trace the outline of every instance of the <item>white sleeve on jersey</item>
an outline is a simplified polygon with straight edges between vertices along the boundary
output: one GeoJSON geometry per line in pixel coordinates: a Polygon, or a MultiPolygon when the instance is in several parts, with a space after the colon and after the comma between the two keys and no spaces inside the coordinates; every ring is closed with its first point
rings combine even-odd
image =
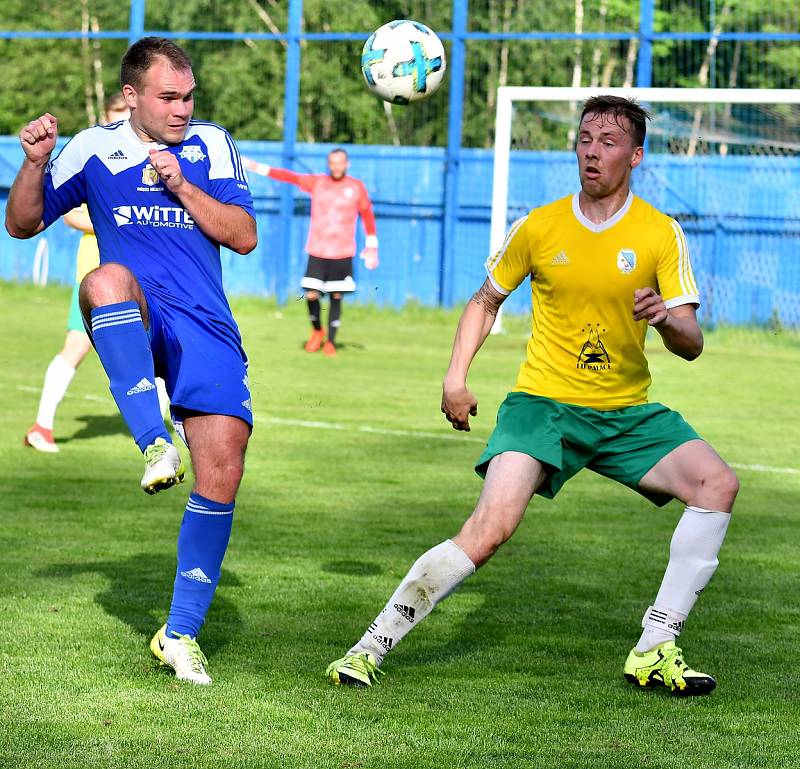
{"type": "Polygon", "coordinates": [[[193,127],[194,131],[198,134],[208,149],[209,157],[209,179],[233,179],[247,183],[240,156],[233,140],[229,133],[222,128],[212,124],[200,124],[193,127]]]}
{"type": "Polygon", "coordinates": [[[83,170],[85,163],[82,150],[82,131],[72,138],[49,164],[48,172],[51,176],[53,188],[56,190],[83,170]]]}

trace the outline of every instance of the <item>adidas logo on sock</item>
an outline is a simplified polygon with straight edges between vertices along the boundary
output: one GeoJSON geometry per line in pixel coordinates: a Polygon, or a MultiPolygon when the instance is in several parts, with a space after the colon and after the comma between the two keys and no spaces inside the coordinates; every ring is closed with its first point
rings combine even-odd
{"type": "MultiPolygon", "coordinates": [[[[678,635],[682,632],[684,625],[684,620],[666,611],[650,606],[645,616],[646,624],[666,626],[671,631],[678,635]]],[[[643,622],[643,627],[646,625],[643,622]]]]}
{"type": "Polygon", "coordinates": [[[415,612],[414,608],[406,605],[394,604],[394,608],[407,620],[412,624],[414,622],[415,612]]]}
{"type": "Polygon", "coordinates": [[[107,159],[112,160],[126,160],[127,158],[123,151],[119,149],[110,155],[109,155],[107,159]]]}
{"type": "Polygon", "coordinates": [[[147,378],[142,378],[136,385],[127,391],[127,395],[130,396],[147,391],[156,389],[154,384],[150,382],[147,378]]]}
{"type": "Polygon", "coordinates": [[[393,639],[389,637],[373,634],[372,637],[379,645],[387,651],[387,652],[391,650],[393,642],[393,639]]]}
{"type": "Polygon", "coordinates": [[[201,582],[210,584],[212,582],[203,571],[200,567],[197,567],[188,571],[181,571],[180,573],[183,577],[201,582]]]}
{"type": "Polygon", "coordinates": [[[570,260],[562,249],[558,254],[555,255],[551,261],[551,265],[569,264],[570,260]]]}

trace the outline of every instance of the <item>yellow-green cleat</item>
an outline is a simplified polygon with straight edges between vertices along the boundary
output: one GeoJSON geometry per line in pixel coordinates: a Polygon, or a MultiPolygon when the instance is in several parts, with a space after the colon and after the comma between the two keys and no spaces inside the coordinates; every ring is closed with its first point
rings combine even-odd
{"type": "Polygon", "coordinates": [[[184,482],[185,470],[177,448],[159,436],[153,444],[149,445],[144,452],[145,464],[145,471],[140,485],[144,491],[151,495],[180,483],[184,482]]]}
{"type": "Polygon", "coordinates": [[[630,653],[624,665],[624,677],[633,684],[644,687],[667,687],[675,696],[691,696],[708,694],[716,687],[716,680],[711,676],[691,669],[684,661],[682,650],[672,641],[667,641],[646,652],[640,653],[633,649],[630,653]]]}
{"type": "Polygon", "coordinates": [[[335,685],[346,685],[358,687],[370,687],[373,681],[378,682],[378,675],[385,675],[380,669],[373,655],[367,652],[360,652],[346,655],[342,658],[331,663],[326,670],[325,674],[335,685]]]}

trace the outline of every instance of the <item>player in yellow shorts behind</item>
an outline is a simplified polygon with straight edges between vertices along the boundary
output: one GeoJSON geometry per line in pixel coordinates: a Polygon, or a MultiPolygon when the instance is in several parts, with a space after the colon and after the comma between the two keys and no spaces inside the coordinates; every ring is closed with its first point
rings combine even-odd
{"type": "Polygon", "coordinates": [[[457,535],[422,554],[360,641],[326,671],[333,682],[369,686],[386,654],[440,602],[514,534],[534,493],[552,498],[567,480],[585,467],[626,485],[660,506],[676,497],[687,506],[672,539],[666,572],[653,604],[644,611],[643,632],[622,668],[626,679],[638,686],[664,686],[677,695],[707,694],[717,685],[713,677],[689,668],[675,642],[694,603],[713,575],[739,485],[735,474],[677,413],[660,404],[646,402],[650,376],[643,346],[648,326],[655,328],[668,350],[690,361],[702,352],[703,336],[695,317],[699,298],[681,225],[630,193],[630,173],[642,160],[648,114],[632,100],[600,95],[585,102],[576,148],[581,192],[534,210],[514,223],[500,251],[487,261],[488,278],[462,314],[443,388],[442,410],[456,430],[469,430],[469,417],[477,415],[477,401],[466,385],[467,372],[506,296],[530,276],[533,306],[532,332],[514,390],[500,407],[497,425],[475,470],[486,479],[475,510],[457,535]]]}
{"type": "MultiPolygon", "coordinates": [[[[24,443],[42,452],[55,453],[59,451],[53,436],[54,419],[57,408],[66,393],[76,370],[91,348],[91,343],[84,327],[78,301],[78,288],[85,275],[99,266],[99,254],[97,242],[87,209],[84,205],[71,211],[64,216],[65,223],[83,233],[77,253],[76,278],[71,300],[64,346],[48,366],[40,399],[36,421],[25,435],[24,443]]],[[[130,113],[121,93],[116,93],[107,100],[104,124],[127,119],[130,113]]],[[[162,380],[157,380],[163,413],[166,396],[162,380]]]]}

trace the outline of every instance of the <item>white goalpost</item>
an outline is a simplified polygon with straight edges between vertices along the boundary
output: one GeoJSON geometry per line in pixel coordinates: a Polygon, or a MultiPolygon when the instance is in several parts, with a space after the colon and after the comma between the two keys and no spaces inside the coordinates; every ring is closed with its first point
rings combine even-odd
{"type": "MultiPolygon", "coordinates": [[[[547,164],[540,178],[532,175],[544,165],[525,161],[561,152],[564,183],[555,185],[561,195],[577,191],[579,184],[575,163],[564,155],[573,150],[578,119],[583,101],[592,96],[605,94],[634,98],[654,115],[648,129],[647,150],[643,169],[650,167],[651,187],[657,191],[656,180],[661,180],[674,191],[672,207],[694,217],[716,217],[716,221],[730,219],[734,226],[768,230],[777,223],[768,221],[775,212],[775,206],[767,200],[753,200],[751,209],[742,208],[742,197],[755,198],[751,185],[766,189],[777,184],[780,211],[790,232],[800,231],[800,90],[772,89],[507,87],[497,89],[490,243],[491,254],[500,249],[511,220],[528,209],[547,201],[536,199],[542,175],[553,172],[547,164]],[[520,167],[516,198],[511,200],[513,168],[520,167]],[[720,191],[695,189],[704,185],[699,168],[720,191]],[[737,183],[745,187],[737,199],[727,185],[737,183]],[[523,200],[528,189],[522,176],[529,174],[532,201],[523,200]]],[[[800,284],[796,300],[790,297],[790,314],[800,324],[800,284]]],[[[499,313],[491,333],[502,331],[502,317],[499,313]]],[[[671,216],[670,203],[651,201],[671,216]]],[[[642,172],[634,175],[634,190],[642,172]]],[[[555,187],[549,179],[547,189],[555,187]]]]}

